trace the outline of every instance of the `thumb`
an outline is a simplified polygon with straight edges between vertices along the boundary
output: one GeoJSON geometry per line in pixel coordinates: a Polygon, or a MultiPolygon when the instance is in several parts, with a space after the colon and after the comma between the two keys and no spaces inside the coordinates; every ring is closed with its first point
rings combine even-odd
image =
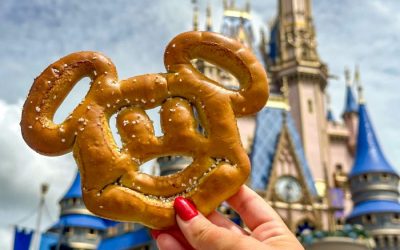
{"type": "Polygon", "coordinates": [[[253,239],[250,238],[231,231],[225,228],[214,225],[209,220],[199,213],[192,202],[182,197],[177,197],[174,202],[174,207],[178,215],[177,218],[178,225],[189,243],[196,249],[241,249],[240,246],[247,245],[247,248],[252,243],[253,239]]]}

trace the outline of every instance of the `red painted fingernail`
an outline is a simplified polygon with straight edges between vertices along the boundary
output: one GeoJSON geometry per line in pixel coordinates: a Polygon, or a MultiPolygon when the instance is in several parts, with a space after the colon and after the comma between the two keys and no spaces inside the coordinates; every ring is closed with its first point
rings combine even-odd
{"type": "Polygon", "coordinates": [[[177,197],[174,201],[174,207],[176,211],[180,218],[181,218],[185,221],[187,221],[198,215],[198,212],[194,204],[189,200],[182,197],[177,197]]]}
{"type": "Polygon", "coordinates": [[[151,232],[151,237],[156,240],[158,236],[163,232],[159,230],[151,230],[150,234],[151,232]]]}

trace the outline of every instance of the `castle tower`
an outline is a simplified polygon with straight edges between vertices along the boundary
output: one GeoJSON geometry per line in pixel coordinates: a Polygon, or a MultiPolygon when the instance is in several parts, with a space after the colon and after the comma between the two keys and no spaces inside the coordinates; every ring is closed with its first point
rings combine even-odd
{"type": "Polygon", "coordinates": [[[257,115],[257,120],[255,134],[255,138],[251,155],[252,170],[251,175],[250,186],[272,206],[280,215],[291,230],[299,236],[305,229],[328,229],[329,220],[330,220],[327,207],[323,206],[319,203],[319,195],[315,185],[313,176],[305,156],[301,140],[294,121],[289,110],[288,99],[288,91],[287,82],[285,81],[282,91],[282,95],[272,95],[266,106],[257,115]]]}
{"type": "MultiPolygon", "coordinates": [[[[350,72],[346,67],[345,72],[346,90],[345,103],[344,110],[342,115],[345,125],[349,132],[348,143],[348,147],[351,154],[354,155],[355,151],[356,144],[358,117],[358,106],[355,98],[353,93],[350,76],[350,72]]],[[[357,69],[355,73],[358,82],[359,74],[357,69]]]]}
{"type": "Polygon", "coordinates": [[[278,5],[278,15],[271,26],[271,30],[267,60],[268,70],[272,78],[271,85],[272,92],[279,92],[285,77],[289,84],[290,94],[289,99],[291,108],[291,112],[301,137],[307,160],[309,163],[315,178],[316,182],[324,183],[324,168],[329,167],[328,146],[328,138],[326,130],[325,88],[327,84],[328,71],[326,65],[319,59],[311,10],[311,0],[279,0],[278,5]]]}
{"type": "Polygon", "coordinates": [[[399,192],[398,188],[399,184],[399,176],[386,159],[379,144],[360,91],[360,101],[358,110],[359,120],[356,155],[355,161],[352,169],[349,175],[350,188],[354,205],[351,213],[347,216],[347,221],[352,224],[362,224],[375,240],[376,244],[376,249],[383,250],[400,249],[400,215],[399,192]]]}
{"type": "Polygon", "coordinates": [[[139,224],[127,222],[118,222],[105,219],[96,216],[86,209],[82,198],[81,185],[81,178],[78,171],[72,184],[60,202],[61,210],[59,219],[46,233],[42,234],[40,249],[45,250],[70,250],[74,249],[85,250],[95,249],[102,250],[143,249],[151,249],[151,239],[147,228],[139,224]]]}
{"type": "Polygon", "coordinates": [[[64,196],[59,202],[61,209],[60,216],[58,222],[51,227],[48,231],[48,233],[54,233],[57,235],[56,240],[52,245],[46,246],[42,245],[40,249],[82,249],[86,250],[93,249],[97,249],[98,245],[100,242],[102,235],[107,228],[107,221],[95,216],[87,210],[83,202],[81,190],[81,179],[78,171],[72,184],[64,196]]]}

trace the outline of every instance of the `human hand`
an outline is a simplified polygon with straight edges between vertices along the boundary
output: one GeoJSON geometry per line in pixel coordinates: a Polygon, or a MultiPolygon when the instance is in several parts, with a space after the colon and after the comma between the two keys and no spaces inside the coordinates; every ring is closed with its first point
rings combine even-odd
{"type": "Polygon", "coordinates": [[[281,249],[300,250],[304,249],[279,216],[263,199],[252,190],[243,185],[237,193],[227,200],[228,204],[239,214],[249,230],[249,232],[243,229],[219,213],[215,211],[206,217],[199,213],[193,204],[187,199],[180,197],[176,198],[174,205],[177,215],[176,217],[178,226],[167,230],[152,230],[152,236],[156,239],[158,248],[162,250],[204,249],[211,250],[231,249],[272,250],[281,249]]]}

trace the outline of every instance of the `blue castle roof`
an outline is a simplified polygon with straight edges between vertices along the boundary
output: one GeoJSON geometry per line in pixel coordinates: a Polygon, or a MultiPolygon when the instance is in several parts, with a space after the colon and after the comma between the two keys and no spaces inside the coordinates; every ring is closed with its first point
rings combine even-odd
{"type": "Polygon", "coordinates": [[[98,247],[99,250],[106,250],[110,249],[115,250],[120,250],[131,249],[133,245],[134,246],[139,246],[148,243],[152,240],[149,233],[148,229],[144,227],[140,229],[135,231],[126,233],[116,237],[113,237],[102,240],[99,246],[98,247]]]}
{"type": "MultiPolygon", "coordinates": [[[[117,222],[112,221],[98,217],[93,215],[81,214],[69,214],[65,215],[61,215],[59,219],[51,228],[57,229],[55,228],[69,227],[74,227],[91,228],[99,230],[106,230],[107,227],[115,225],[117,222]]],[[[81,180],[80,173],[77,171],[75,178],[70,187],[62,199],[62,200],[74,198],[82,198],[81,184],[81,180]]]]}
{"type": "Polygon", "coordinates": [[[288,131],[294,145],[294,150],[300,162],[300,167],[305,178],[309,189],[312,195],[316,196],[317,192],[314,184],[314,180],[304,153],[301,140],[289,111],[283,109],[266,107],[257,114],[257,122],[252,153],[251,157],[252,167],[251,180],[252,178],[252,188],[260,190],[265,190],[268,184],[273,161],[276,151],[279,136],[283,128],[284,124],[283,120],[286,115],[286,124],[288,128],[288,131]]]}
{"type": "Polygon", "coordinates": [[[108,222],[107,224],[104,219],[95,216],[83,214],[71,214],[67,215],[64,215],[60,217],[59,221],[55,224],[54,224],[52,228],[56,229],[60,228],[69,227],[74,227],[87,228],[99,230],[106,230],[108,226],[108,222]]]}
{"type": "Polygon", "coordinates": [[[366,173],[381,172],[394,174],[398,175],[397,174],[393,167],[389,164],[384,155],[382,151],[378,141],[367,111],[365,104],[359,104],[359,123],[357,145],[356,155],[353,167],[350,173],[350,177],[366,173]]]}
{"type": "Polygon", "coordinates": [[[74,198],[78,198],[82,197],[81,186],[81,178],[79,172],[77,172],[74,180],[72,184],[62,199],[62,200],[67,199],[74,198]]]}
{"type": "MultiPolygon", "coordinates": [[[[114,226],[120,222],[105,219],[89,214],[82,214],[78,213],[62,214],[57,222],[52,227],[52,229],[60,229],[68,227],[73,227],[94,229],[104,231],[108,228],[114,226]]],[[[146,228],[143,228],[138,230],[132,231],[106,239],[102,239],[98,248],[104,250],[108,249],[119,250],[130,248],[148,243],[151,239],[146,228]]],[[[82,198],[81,181],[80,173],[77,171],[74,181],[62,199],[62,200],[74,198],[82,198]]],[[[50,249],[49,246],[54,245],[58,240],[59,235],[57,234],[45,233],[41,243],[42,249],[50,249]]]]}
{"type": "Polygon", "coordinates": [[[346,95],[345,104],[345,108],[343,113],[345,114],[346,113],[357,112],[358,107],[357,102],[354,96],[352,89],[350,85],[347,85],[346,88],[346,95]]]}
{"type": "Polygon", "coordinates": [[[400,205],[398,202],[385,200],[372,200],[368,201],[365,201],[358,204],[354,207],[351,213],[347,218],[348,219],[349,219],[360,216],[373,213],[400,213],[400,205]]]}

